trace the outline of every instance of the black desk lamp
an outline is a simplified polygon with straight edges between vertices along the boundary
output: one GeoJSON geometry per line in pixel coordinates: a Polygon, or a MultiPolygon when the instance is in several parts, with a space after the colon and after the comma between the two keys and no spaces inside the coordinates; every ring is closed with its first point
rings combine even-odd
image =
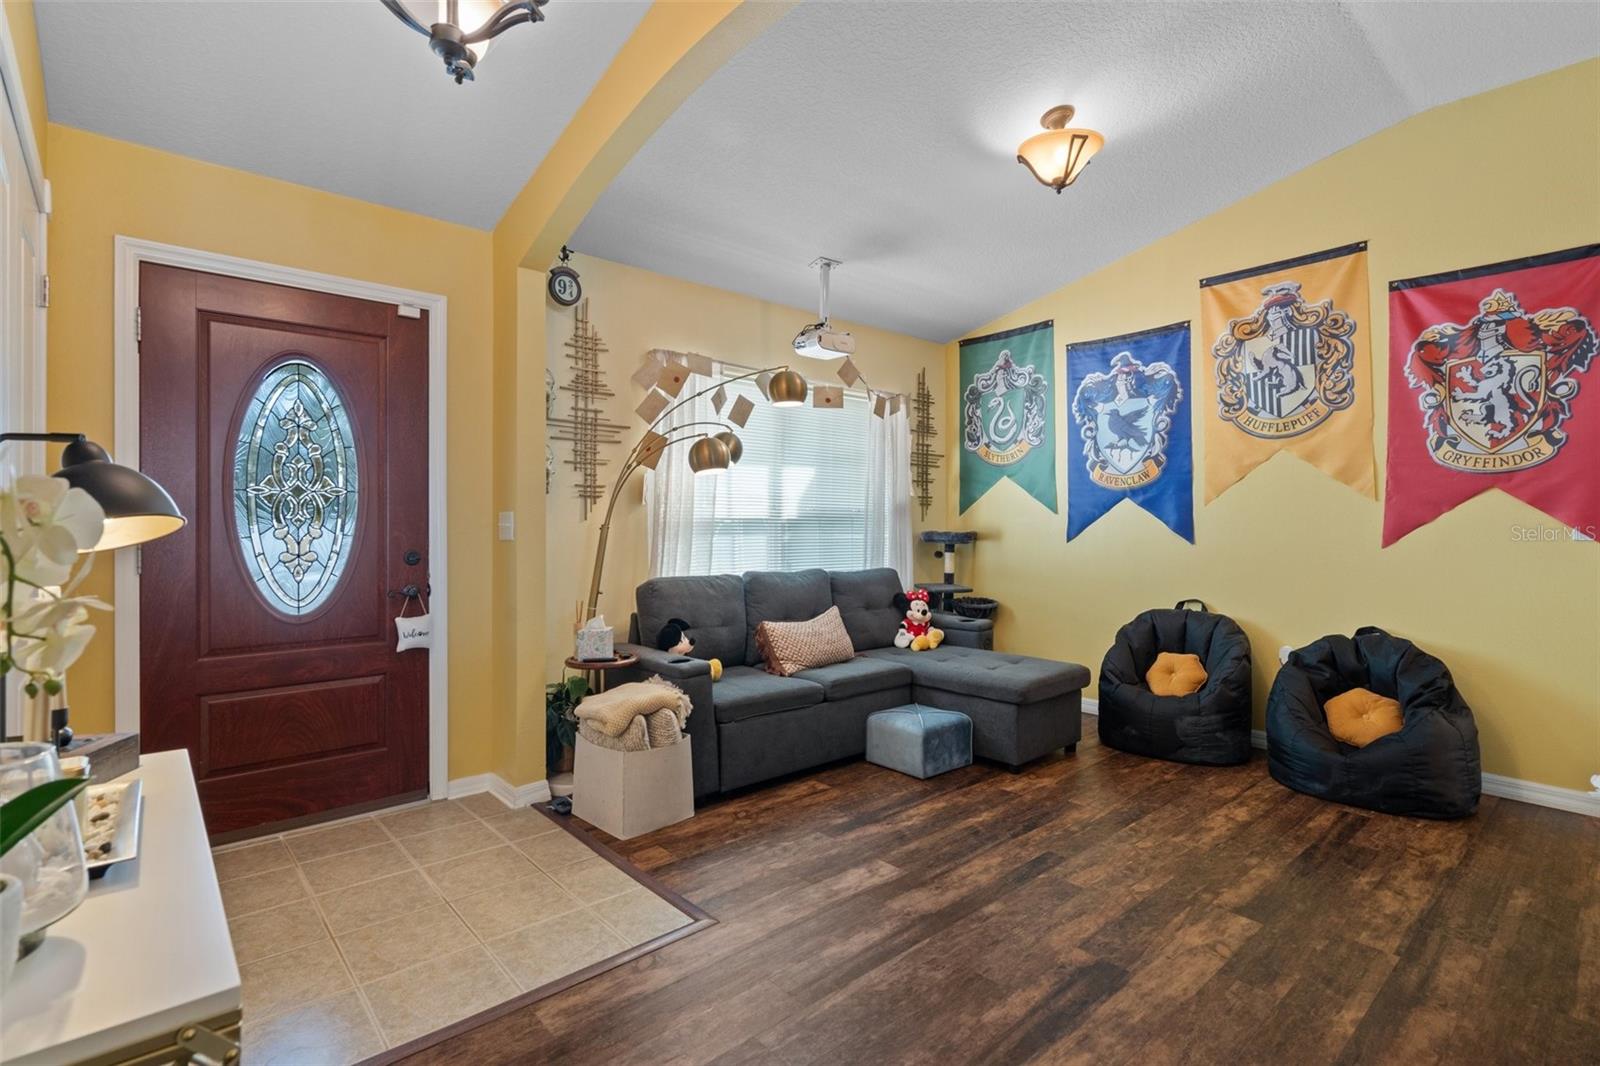
{"type": "MultiPolygon", "coordinates": [[[[0,432],[0,445],[7,441],[63,443],[62,468],[54,475],[83,490],[101,506],[105,517],[102,534],[96,544],[85,551],[100,552],[136,545],[176,532],[187,522],[166,490],[140,471],[112,462],[106,449],[77,433],[0,432]]],[[[72,738],[66,706],[51,711],[51,732],[58,747],[65,748],[72,738]]],[[[0,708],[5,694],[0,690],[0,708]]]]}
{"type": "Polygon", "coordinates": [[[138,544],[175,532],[187,522],[166,490],[138,470],[112,462],[105,449],[78,433],[0,433],[0,442],[13,441],[63,443],[62,468],[54,475],[83,490],[100,504],[105,514],[104,528],[100,539],[90,551],[106,551],[138,544]]]}

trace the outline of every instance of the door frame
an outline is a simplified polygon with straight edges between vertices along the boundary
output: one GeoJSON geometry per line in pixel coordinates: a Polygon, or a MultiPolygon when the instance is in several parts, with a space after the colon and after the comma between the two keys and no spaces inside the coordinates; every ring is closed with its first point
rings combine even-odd
{"type": "MultiPolygon", "coordinates": [[[[51,190],[40,160],[38,135],[45,131],[34,129],[9,19],[0,14],[0,90],[5,98],[0,121],[8,122],[15,131],[21,155],[22,171],[14,178],[29,185],[38,214],[35,269],[38,276],[31,279],[13,278],[8,271],[0,269],[0,275],[8,285],[27,285],[22,304],[23,314],[32,314],[35,343],[21,365],[19,405],[16,411],[0,410],[0,422],[15,412],[21,421],[4,429],[41,432],[46,430],[48,386],[47,333],[48,317],[38,288],[48,276],[48,238],[51,190]]],[[[0,455],[0,472],[8,469],[19,474],[47,474],[45,445],[11,442],[0,455]]],[[[5,709],[0,718],[0,736],[20,735],[24,701],[21,678],[13,673],[0,682],[0,703],[5,709]]]]}
{"type": "MultiPolygon", "coordinates": [[[[443,296],[119,235],[115,237],[114,453],[122,464],[139,467],[140,410],[139,405],[140,371],[136,326],[140,265],[151,263],[341,296],[420,308],[429,315],[428,358],[428,515],[431,640],[429,651],[429,795],[436,800],[448,795],[448,583],[446,449],[447,298],[443,296]]],[[[115,649],[115,728],[120,732],[140,729],[140,583],[137,551],[115,552],[114,619],[115,649]]]]}

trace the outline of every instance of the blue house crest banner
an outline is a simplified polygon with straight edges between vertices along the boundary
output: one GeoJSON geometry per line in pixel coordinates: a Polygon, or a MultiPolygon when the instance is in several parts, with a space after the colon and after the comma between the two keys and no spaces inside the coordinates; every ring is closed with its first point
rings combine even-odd
{"type": "Polygon", "coordinates": [[[1046,321],[960,342],[961,446],[959,467],[960,511],[964,512],[1002,478],[1010,478],[1053,511],[1057,509],[1054,458],[1054,417],[1050,406],[1053,393],[1053,321],[1046,321]]]}
{"type": "Polygon", "coordinates": [[[1066,345],[1067,397],[1072,432],[1067,447],[1069,541],[1126,497],[1165,523],[1174,532],[1193,544],[1193,478],[1189,378],[1190,330],[1187,322],[1126,335],[1066,345]]]}

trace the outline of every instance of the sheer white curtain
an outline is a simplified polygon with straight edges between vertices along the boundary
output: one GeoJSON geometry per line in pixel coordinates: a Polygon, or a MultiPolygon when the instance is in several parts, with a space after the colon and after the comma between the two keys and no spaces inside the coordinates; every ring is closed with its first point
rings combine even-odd
{"type": "MultiPolygon", "coordinates": [[[[678,576],[707,572],[697,567],[697,561],[708,559],[715,525],[697,519],[697,511],[702,515],[712,512],[725,478],[720,476],[697,477],[688,465],[687,454],[689,442],[669,446],[654,470],[645,470],[645,505],[650,576],[678,576]]],[[[709,394],[687,402],[665,421],[658,431],[693,422],[709,422],[717,418],[709,394]]],[[[701,378],[691,377],[684,390],[701,390],[708,384],[701,378]]],[[[702,430],[716,431],[712,426],[701,426],[702,430]]],[[[678,436],[687,437],[692,432],[687,430],[678,436]]]]}
{"type": "Polygon", "coordinates": [[[911,479],[910,462],[909,404],[902,398],[893,414],[886,411],[883,418],[867,417],[867,472],[865,500],[865,567],[891,567],[898,572],[903,587],[911,588],[912,568],[911,479]]]}
{"type": "MultiPolygon", "coordinates": [[[[738,466],[721,475],[695,476],[686,464],[686,444],[674,445],[644,479],[650,576],[674,576],[813,567],[840,569],[887,566],[896,570],[908,588],[911,576],[910,455],[908,404],[880,419],[871,414],[872,398],[861,392],[846,393],[844,409],[769,408],[752,381],[729,384],[729,401],[741,394],[756,402],[756,412],[741,433],[745,456],[738,466]]],[[[718,420],[708,396],[686,403],[662,428],[718,420]]],[[[705,379],[694,378],[686,388],[705,388],[705,379]]]]}

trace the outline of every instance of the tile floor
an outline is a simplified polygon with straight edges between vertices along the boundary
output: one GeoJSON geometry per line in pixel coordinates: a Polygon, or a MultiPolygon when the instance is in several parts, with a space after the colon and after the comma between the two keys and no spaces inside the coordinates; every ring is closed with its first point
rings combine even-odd
{"type": "Polygon", "coordinates": [[[213,854],[242,980],[244,1062],[293,1066],[342,1066],[406,1042],[690,923],[690,917],[616,868],[537,810],[508,808],[489,794],[430,803],[220,848],[213,854]]]}

